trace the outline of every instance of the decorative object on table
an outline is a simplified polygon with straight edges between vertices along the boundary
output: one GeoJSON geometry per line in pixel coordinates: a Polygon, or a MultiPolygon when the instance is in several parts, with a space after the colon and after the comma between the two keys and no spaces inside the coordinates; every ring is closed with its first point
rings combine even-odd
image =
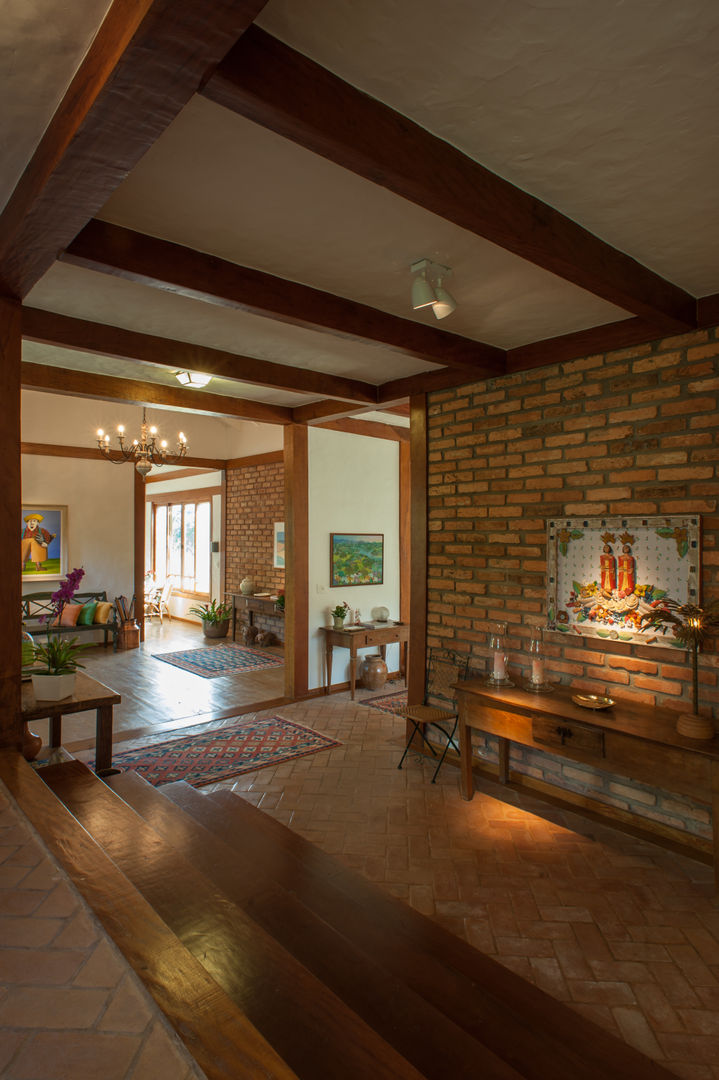
{"type": "Polygon", "coordinates": [[[371,614],[374,621],[383,623],[388,621],[390,613],[388,608],[384,606],[378,606],[380,607],[373,608],[371,614]]]}
{"type": "Polygon", "coordinates": [[[689,738],[702,739],[712,739],[716,733],[711,717],[700,716],[698,712],[698,651],[706,633],[719,630],[719,601],[712,601],[703,608],[691,603],[683,603],[665,596],[645,619],[648,627],[663,634],[662,643],[667,632],[671,628],[672,635],[682,646],[691,650],[692,662],[692,694],[693,712],[689,714],[680,714],[677,723],[677,732],[689,738]]]}
{"type": "MultiPolygon", "coordinates": [[[[548,575],[548,628],[561,632],[650,645],[663,644],[652,632],[651,612],[665,596],[672,595],[680,605],[697,604],[699,594],[698,569],[700,565],[699,516],[689,515],[673,517],[561,519],[549,521],[547,529],[548,575]]],[[[673,644],[684,649],[687,645],[676,639],[673,644]]]]}
{"type": "Polygon", "coordinates": [[[151,744],[135,749],[113,752],[113,766],[138,771],[150,784],[157,785],[183,780],[196,788],[260,769],[281,764],[342,745],[338,741],[282,717],[271,717],[241,721],[230,726],[151,744]]]}
{"type": "Polygon", "coordinates": [[[143,406],[140,437],[132,440],[130,444],[125,443],[125,427],[121,424],[117,427],[119,450],[112,450],[110,444],[110,435],[101,428],[97,430],[97,445],[104,457],[113,463],[121,464],[127,462],[134,463],[137,471],[144,479],[154,466],[158,467],[168,462],[170,457],[181,458],[186,455],[188,448],[186,437],[181,430],[178,434],[178,442],[173,455],[169,453],[166,440],[158,441],[157,427],[147,423],[146,410],[143,406]]]}
{"type": "Polygon", "coordinates": [[[43,504],[38,506],[32,505],[23,505],[21,511],[21,563],[23,579],[49,579],[58,578],[67,571],[67,507],[63,506],[43,504]]]}
{"type": "Polygon", "coordinates": [[[525,684],[525,688],[533,692],[544,693],[553,691],[553,685],[546,680],[543,634],[543,628],[534,628],[530,640],[528,649],[530,656],[531,667],[529,680],[525,684]]]}
{"type": "Polygon", "coordinates": [[[489,645],[491,653],[492,670],[486,681],[488,686],[509,688],[515,686],[507,675],[507,663],[508,659],[505,635],[506,635],[506,623],[496,623],[490,636],[489,645]]]}
{"type": "Polygon", "coordinates": [[[91,646],[86,643],[80,643],[76,637],[69,638],[56,636],[49,634],[47,643],[35,642],[33,646],[33,662],[35,666],[31,673],[33,689],[36,699],[46,701],[56,701],[73,696],[76,670],[85,666],[77,659],[81,651],[91,646]]]}
{"type": "Polygon", "coordinates": [[[572,696],[572,701],[576,704],[582,707],[596,710],[600,710],[612,707],[615,703],[613,699],[607,696],[603,696],[591,694],[577,694],[572,696]]]}
{"type": "Polygon", "coordinates": [[[363,684],[367,689],[374,690],[380,690],[385,684],[387,680],[388,672],[387,666],[380,654],[368,654],[363,657],[360,672],[360,677],[363,684]]]}
{"type": "Polygon", "coordinates": [[[335,629],[343,629],[345,618],[350,610],[349,606],[346,602],[342,602],[330,611],[333,621],[333,625],[335,629]]]}
{"type": "Polygon", "coordinates": [[[154,658],[205,678],[212,678],[244,673],[284,665],[284,659],[271,654],[249,649],[232,642],[225,642],[204,648],[159,654],[153,654],[154,658]]]}
{"type": "Polygon", "coordinates": [[[384,538],[383,534],[357,534],[331,533],[330,538],[330,587],[369,585],[383,584],[383,548],[384,538]]]}
{"type": "Polygon", "coordinates": [[[258,634],[258,628],[255,626],[246,624],[241,627],[241,635],[243,643],[244,644],[249,646],[254,642],[258,634]]]}
{"type": "Polygon", "coordinates": [[[368,698],[358,702],[358,704],[377,709],[384,712],[395,715],[403,715],[407,705],[407,691],[403,690],[395,693],[381,695],[377,697],[368,698]]]}
{"type": "Polygon", "coordinates": [[[285,569],[285,527],[284,522],[275,522],[273,528],[273,568],[285,569]]]}
{"type": "Polygon", "coordinates": [[[240,591],[242,595],[249,596],[254,595],[254,586],[253,579],[249,576],[243,579],[240,584],[240,591]]]}
{"type": "Polygon", "coordinates": [[[275,608],[278,613],[284,614],[285,610],[285,593],[283,592],[278,594],[274,602],[275,608]]]}
{"type": "Polygon", "coordinates": [[[353,625],[356,626],[360,626],[362,625],[361,621],[360,610],[361,609],[357,608],[354,610],[353,625]]]}
{"type": "Polygon", "coordinates": [[[232,604],[225,602],[219,602],[213,598],[209,604],[198,605],[188,608],[189,612],[198,616],[202,621],[203,633],[206,638],[223,638],[227,635],[232,615],[232,604]]]}

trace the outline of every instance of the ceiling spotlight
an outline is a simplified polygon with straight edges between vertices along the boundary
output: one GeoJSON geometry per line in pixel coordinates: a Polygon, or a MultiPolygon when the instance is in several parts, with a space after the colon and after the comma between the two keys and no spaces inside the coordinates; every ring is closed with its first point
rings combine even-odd
{"type": "Polygon", "coordinates": [[[433,263],[430,259],[423,258],[413,263],[410,268],[411,273],[415,275],[412,285],[411,298],[412,307],[415,311],[425,307],[431,307],[437,319],[443,319],[456,310],[456,301],[443,286],[443,281],[451,272],[450,268],[433,263]]]}
{"type": "Polygon", "coordinates": [[[177,379],[183,386],[194,389],[205,387],[211,380],[212,376],[205,374],[187,371],[178,371],[174,373],[177,379]]]}

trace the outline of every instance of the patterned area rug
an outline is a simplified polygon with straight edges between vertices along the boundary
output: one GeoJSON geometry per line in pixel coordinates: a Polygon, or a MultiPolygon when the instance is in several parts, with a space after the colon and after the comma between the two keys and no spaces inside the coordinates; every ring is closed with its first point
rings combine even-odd
{"type": "Polygon", "coordinates": [[[157,785],[183,780],[196,788],[248,772],[282,763],[341,745],[336,741],[296,723],[277,716],[248,720],[231,726],[185,737],[160,742],[133,750],[113,752],[113,768],[138,771],[150,784],[157,785]]]}
{"type": "Polygon", "coordinates": [[[160,654],[152,654],[155,658],[205,678],[213,678],[284,665],[284,658],[257,650],[247,648],[231,642],[204,648],[160,654]]]}
{"type": "Polygon", "coordinates": [[[407,705],[407,690],[397,692],[363,700],[360,704],[392,714],[399,714],[407,705]]]}

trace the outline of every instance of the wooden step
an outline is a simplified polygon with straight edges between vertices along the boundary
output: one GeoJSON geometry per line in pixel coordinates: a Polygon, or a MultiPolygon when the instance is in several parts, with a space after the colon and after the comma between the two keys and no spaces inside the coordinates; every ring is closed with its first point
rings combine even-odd
{"type": "Polygon", "coordinates": [[[651,1060],[390,895],[235,794],[225,791],[202,794],[183,783],[164,786],[163,792],[235,850],[242,866],[251,867],[257,881],[274,881],[296,894],[306,907],[368,955],[379,958],[383,967],[523,1076],[540,1080],[607,1080],[658,1080],[672,1075],[651,1060]]]}
{"type": "Polygon", "coordinates": [[[302,1080],[365,1080],[369,1077],[419,1080],[423,1075],[268,934],[185,856],[173,848],[126,803],[79,762],[42,769],[42,777],[183,943],[241,1009],[276,1052],[302,1080]]]}
{"type": "Polygon", "coordinates": [[[298,1080],[295,1075],[162,920],[40,778],[39,774],[15,751],[0,751],[0,779],[91,908],[104,928],[135,971],[210,1080],[298,1080]]]}
{"type": "MultiPolygon", "coordinates": [[[[381,953],[370,956],[353,941],[351,924],[342,934],[302,902],[291,882],[279,883],[254,860],[245,860],[233,849],[136,774],[129,772],[108,778],[108,782],[170,845],[181,846],[186,857],[254,920],[427,1078],[434,1080],[474,1080],[479,1072],[485,1077],[519,1080],[521,1074],[404,983],[403,979],[383,966],[381,953]]],[[[217,817],[225,813],[199,795],[217,817]]]]}

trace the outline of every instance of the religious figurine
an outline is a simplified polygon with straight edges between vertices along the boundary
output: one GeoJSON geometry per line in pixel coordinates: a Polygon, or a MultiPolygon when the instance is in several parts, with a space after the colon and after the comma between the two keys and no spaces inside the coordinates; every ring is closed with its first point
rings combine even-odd
{"type": "Polygon", "coordinates": [[[618,580],[617,585],[619,597],[623,599],[633,593],[636,585],[636,561],[633,555],[631,546],[636,538],[625,532],[618,538],[623,542],[622,553],[618,558],[618,580]]]}
{"type": "Polygon", "coordinates": [[[616,562],[611,545],[616,539],[613,533],[607,532],[600,537],[604,542],[603,552],[600,558],[600,587],[602,592],[605,596],[610,597],[617,586],[617,575],[616,562]]]}

